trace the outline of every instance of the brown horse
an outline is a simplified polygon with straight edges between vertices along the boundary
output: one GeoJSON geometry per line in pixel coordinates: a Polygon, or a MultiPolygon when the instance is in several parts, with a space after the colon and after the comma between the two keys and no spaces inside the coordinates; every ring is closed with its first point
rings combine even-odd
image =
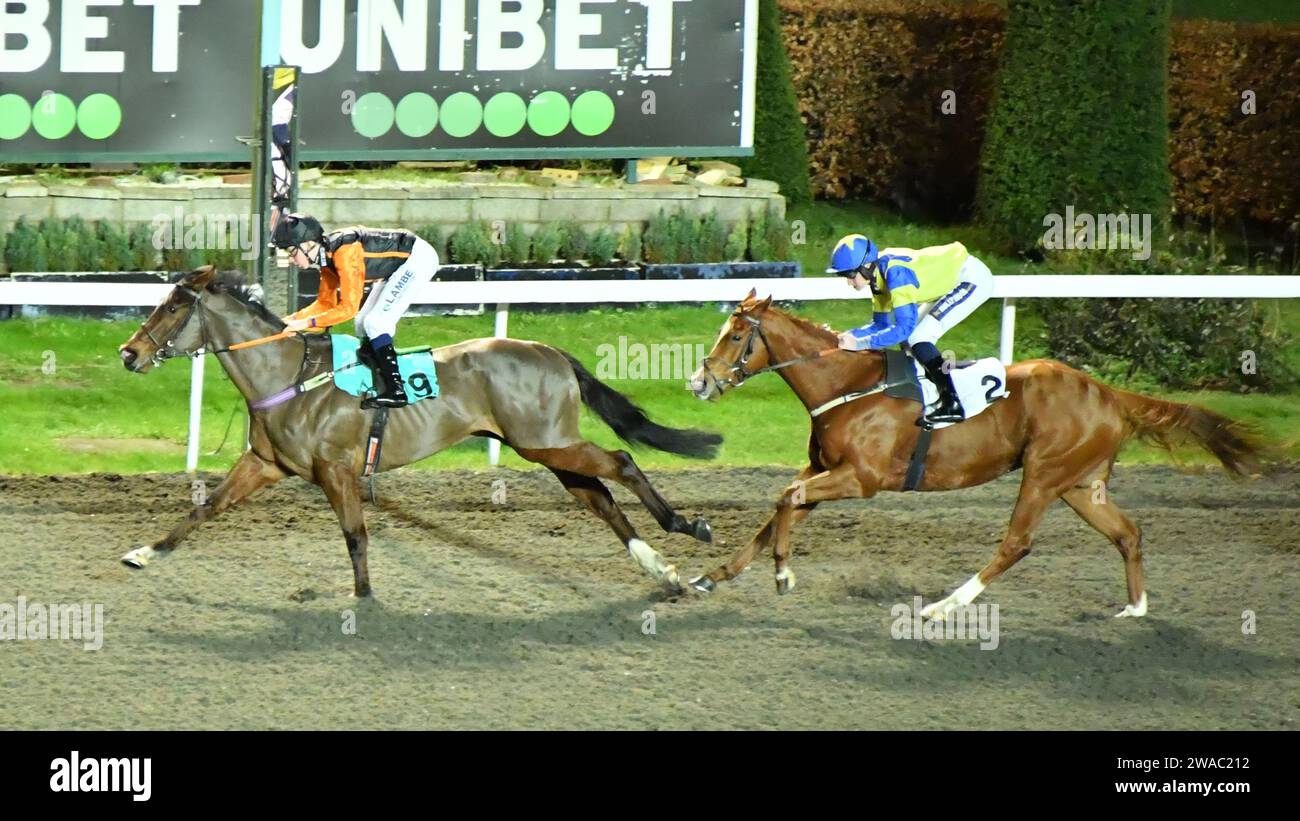
{"type": "MultiPolygon", "coordinates": [[[[616,481],[637,495],[667,532],[685,533],[703,541],[712,541],[707,521],[682,517],[652,486],[626,451],[606,451],[579,436],[579,415],[584,403],[626,440],[685,456],[711,456],[722,439],[715,434],[659,427],[625,397],[600,382],[568,354],[540,343],[506,339],[477,339],[433,351],[441,396],[391,411],[378,470],[387,470],[420,460],[475,434],[499,438],[526,459],[549,467],[569,491],[611,527],[641,567],[673,594],[680,591],[677,570],[640,538],[600,479],[616,481]]],[[[331,387],[303,393],[267,409],[251,409],[251,404],[329,370],[331,343],[327,336],[305,335],[232,351],[229,346],[282,333],[284,323],[259,303],[236,271],[217,274],[207,266],[182,279],[119,352],[126,368],[140,374],[172,357],[192,355],[200,349],[214,352],[235,386],[250,403],[250,445],[211,497],[161,539],[128,552],[122,561],[137,569],[168,554],[191,530],[265,486],[293,474],[320,486],[338,515],[353,567],[355,596],[370,595],[366,533],[359,480],[374,411],[361,410],[358,398],[331,387]]]]}
{"type": "MultiPolygon", "coordinates": [[[[1120,445],[1136,434],[1168,447],[1175,438],[1190,438],[1211,452],[1232,473],[1243,476],[1258,471],[1257,446],[1233,421],[1199,407],[1164,401],[1112,388],[1056,361],[1035,360],[1018,363],[1007,370],[1009,395],[974,418],[934,432],[921,491],[953,490],[983,484],[1019,468],[1024,473],[1007,534],[991,562],[948,597],[923,609],[922,616],[941,618],[972,601],[988,584],[1029,553],[1032,535],[1047,508],[1060,498],[1117,547],[1125,563],[1129,602],[1119,616],[1143,616],[1147,609],[1140,529],[1103,493],[1096,493],[1109,480],[1120,445]]],[[[752,541],[723,565],[691,584],[704,593],[733,578],[769,543],[773,545],[778,593],[790,592],[796,580],[789,567],[791,526],[824,500],[873,497],[878,491],[900,491],[918,435],[918,404],[879,393],[842,404],[812,419],[808,464],[782,493],[773,515],[752,541]]],[[[885,382],[885,356],[880,352],[841,352],[818,356],[837,346],[836,334],[771,307],[771,298],[757,302],[753,290],[724,324],[716,344],[692,380],[692,390],[700,399],[714,399],[756,373],[775,367],[808,410],[858,390],[865,390],[885,382]]]]}

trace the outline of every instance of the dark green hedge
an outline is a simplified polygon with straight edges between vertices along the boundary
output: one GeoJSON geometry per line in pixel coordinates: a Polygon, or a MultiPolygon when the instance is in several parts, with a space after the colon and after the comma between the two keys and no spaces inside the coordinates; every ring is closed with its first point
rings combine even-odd
{"type": "Polygon", "coordinates": [[[778,0],[760,0],[755,123],[755,156],[741,160],[739,164],[745,176],[777,181],[788,202],[793,204],[810,202],[809,161],[804,128],[791,78],[791,68],[782,33],[778,0]]]}
{"type": "Polygon", "coordinates": [[[1043,217],[1073,205],[1078,213],[1152,213],[1159,235],[1170,211],[1167,69],[1170,31],[1170,0],[1010,0],[1000,76],[983,151],[976,203],[978,217],[1019,249],[1034,248],[1044,232],[1043,217]]]}

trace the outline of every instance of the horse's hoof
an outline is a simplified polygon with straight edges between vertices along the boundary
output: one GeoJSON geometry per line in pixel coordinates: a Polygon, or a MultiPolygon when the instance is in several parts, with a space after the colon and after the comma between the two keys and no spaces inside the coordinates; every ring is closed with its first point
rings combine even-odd
{"type": "Polygon", "coordinates": [[[1125,606],[1124,610],[1114,616],[1117,618],[1138,617],[1144,617],[1147,612],[1147,597],[1145,592],[1143,592],[1137,605],[1129,604],[1125,606]]]}
{"type": "Polygon", "coordinates": [[[690,585],[693,589],[701,593],[710,593],[714,592],[716,588],[716,584],[712,579],[707,576],[702,576],[691,580],[690,585]]]}
{"type": "Polygon", "coordinates": [[[922,619],[943,622],[960,606],[949,597],[933,603],[922,608],[920,615],[922,619]]]}
{"type": "Polygon", "coordinates": [[[136,569],[142,569],[151,562],[164,556],[165,552],[156,550],[151,546],[142,546],[134,549],[122,556],[121,561],[124,565],[136,569]]]}
{"type": "Polygon", "coordinates": [[[708,543],[712,544],[712,532],[709,524],[704,518],[696,518],[693,523],[693,530],[692,534],[694,538],[702,542],[708,543]]]}
{"type": "Polygon", "coordinates": [[[794,589],[796,582],[795,573],[791,570],[787,568],[778,573],[776,577],[776,586],[778,594],[783,595],[790,593],[794,589]]]}
{"type": "Polygon", "coordinates": [[[678,571],[675,567],[670,565],[665,571],[661,579],[661,584],[666,593],[672,596],[680,596],[685,592],[681,585],[678,571]]]}

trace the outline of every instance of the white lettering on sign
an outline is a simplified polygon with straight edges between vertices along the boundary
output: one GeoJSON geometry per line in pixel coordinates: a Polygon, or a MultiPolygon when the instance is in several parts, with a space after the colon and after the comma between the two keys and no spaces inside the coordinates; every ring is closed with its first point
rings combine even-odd
{"type": "Polygon", "coordinates": [[[22,10],[17,12],[10,10],[15,4],[0,3],[0,72],[33,72],[44,64],[51,54],[52,40],[45,26],[50,11],[49,0],[26,0],[22,5],[22,10]],[[24,46],[19,49],[7,49],[6,44],[11,34],[24,38],[24,46]]]}
{"type": "Polygon", "coordinates": [[[503,7],[507,0],[478,0],[478,44],[477,67],[478,71],[522,71],[530,69],[541,61],[546,47],[546,36],[539,22],[544,8],[542,0],[513,0],[520,7],[514,11],[506,12],[503,7]],[[518,34],[522,39],[521,45],[510,47],[503,45],[503,36],[507,33],[518,34]]]}
{"type": "Polygon", "coordinates": [[[652,70],[671,69],[672,63],[674,2],[690,2],[690,0],[632,0],[645,6],[647,10],[645,69],[652,70]]]}
{"type": "MultiPolygon", "coordinates": [[[[526,71],[540,64],[549,44],[542,20],[546,10],[544,0],[442,0],[437,7],[437,69],[444,72],[460,72],[466,69],[466,44],[475,43],[474,68],[487,72],[526,71]],[[471,4],[476,11],[476,25],[472,35],[466,24],[471,4]]],[[[620,54],[618,47],[583,45],[583,39],[602,35],[605,13],[599,7],[619,3],[646,8],[644,69],[667,71],[674,65],[675,4],[692,0],[556,0],[554,12],[554,60],[556,70],[618,70],[620,54]]],[[[390,48],[399,71],[424,71],[427,64],[431,0],[404,0],[399,10],[396,0],[357,0],[357,68],[362,71],[381,71],[384,44],[390,48]]],[[[322,0],[320,50],[317,60],[302,60],[302,0],[285,0],[283,20],[284,62],[300,64],[308,74],[330,69],[342,48],[341,35],[327,33],[327,29],[340,30],[345,23],[341,9],[335,10],[332,0],[322,0]]]]}
{"type": "MultiPolygon", "coordinates": [[[[356,70],[363,72],[383,71],[386,53],[398,72],[423,73],[429,70],[429,50],[436,18],[437,70],[451,73],[465,71],[468,61],[480,72],[523,72],[538,66],[552,46],[556,71],[618,71],[622,49],[637,49],[610,36],[599,44],[609,15],[632,12],[633,26],[644,36],[644,53],[627,55],[638,60],[637,73],[669,73],[678,57],[676,30],[683,24],[675,6],[693,0],[554,0],[553,18],[543,21],[548,5],[541,0],[439,0],[434,14],[428,0],[356,0],[356,70]],[[473,8],[476,18],[472,33],[467,20],[473,8]],[[644,22],[637,20],[636,6],[644,8],[644,22]],[[467,46],[476,52],[467,57],[467,46]]],[[[179,71],[182,12],[203,5],[201,0],[63,0],[59,6],[58,57],[60,71],[68,73],[123,73],[126,51],[108,46],[122,46],[125,33],[144,28],[127,6],[149,11],[152,17],[151,68],[156,74],[179,71]]],[[[281,0],[280,60],[312,75],[334,67],[343,57],[346,30],[352,25],[345,0],[281,0]]],[[[42,69],[55,53],[50,0],[0,0],[0,73],[33,72],[42,69]]]]}
{"type": "Polygon", "coordinates": [[[180,6],[198,6],[202,0],[134,0],[134,5],[139,6],[153,7],[152,70],[157,73],[174,72],[178,70],[180,6]]]}
{"type": "Polygon", "coordinates": [[[426,71],[427,6],[425,2],[404,2],[405,17],[397,10],[395,0],[371,0],[371,2],[361,2],[358,7],[358,36],[357,71],[369,72],[382,70],[383,42],[386,38],[393,53],[398,70],[420,72],[426,71]]]}
{"type": "MultiPolygon", "coordinates": [[[[107,16],[94,14],[92,7],[123,7],[126,0],[63,0],[60,9],[59,38],[59,71],[67,73],[123,73],[125,66],[125,54],[122,50],[91,49],[92,41],[108,38],[111,23],[107,16]]],[[[0,72],[31,72],[42,68],[52,54],[52,36],[47,27],[50,10],[49,0],[22,0],[22,2],[0,3],[0,72]],[[22,37],[25,42],[21,48],[9,49],[4,45],[10,35],[22,37]]],[[[153,72],[176,72],[178,67],[181,6],[199,6],[202,0],[132,0],[132,6],[153,9],[151,64],[153,72]]],[[[119,16],[118,29],[123,30],[126,25],[119,16]]]]}
{"type": "Polygon", "coordinates": [[[449,72],[459,72],[464,70],[464,49],[466,41],[470,38],[465,26],[465,5],[459,2],[446,2],[441,5],[439,41],[439,70],[449,72]]]}
{"type": "Polygon", "coordinates": [[[582,6],[588,4],[611,3],[615,0],[558,0],[555,20],[556,70],[617,70],[619,51],[615,48],[584,48],[581,44],[581,37],[599,35],[602,30],[602,16],[598,13],[583,13],[582,6]]]}
{"type": "Polygon", "coordinates": [[[304,74],[322,73],[335,63],[342,53],[344,42],[344,0],[320,0],[319,34],[317,45],[309,48],[303,43],[303,0],[284,0],[281,21],[281,61],[286,64],[299,66],[304,74]]]}
{"type": "Polygon", "coordinates": [[[88,6],[122,6],[122,0],[63,0],[61,7],[60,68],[63,73],[121,73],[124,68],[125,54],[121,51],[90,51],[87,47],[89,39],[103,39],[108,35],[109,22],[107,17],[90,15],[88,6]]]}

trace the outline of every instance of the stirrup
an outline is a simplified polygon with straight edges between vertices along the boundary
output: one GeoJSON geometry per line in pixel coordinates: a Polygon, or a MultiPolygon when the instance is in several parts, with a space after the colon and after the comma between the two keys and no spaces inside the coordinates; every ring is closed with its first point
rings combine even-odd
{"type": "Polygon", "coordinates": [[[398,375],[389,375],[384,378],[384,384],[385,390],[363,400],[361,404],[363,409],[371,409],[379,407],[395,408],[407,406],[410,402],[398,375]]]}
{"type": "Polygon", "coordinates": [[[954,423],[964,421],[965,417],[964,410],[958,401],[954,400],[950,405],[946,405],[941,397],[939,406],[923,415],[923,419],[930,424],[954,423]]]}
{"type": "Polygon", "coordinates": [[[409,402],[407,398],[403,396],[395,396],[384,394],[372,397],[368,397],[362,401],[361,406],[364,409],[374,409],[380,407],[394,408],[407,406],[409,402]]]}

